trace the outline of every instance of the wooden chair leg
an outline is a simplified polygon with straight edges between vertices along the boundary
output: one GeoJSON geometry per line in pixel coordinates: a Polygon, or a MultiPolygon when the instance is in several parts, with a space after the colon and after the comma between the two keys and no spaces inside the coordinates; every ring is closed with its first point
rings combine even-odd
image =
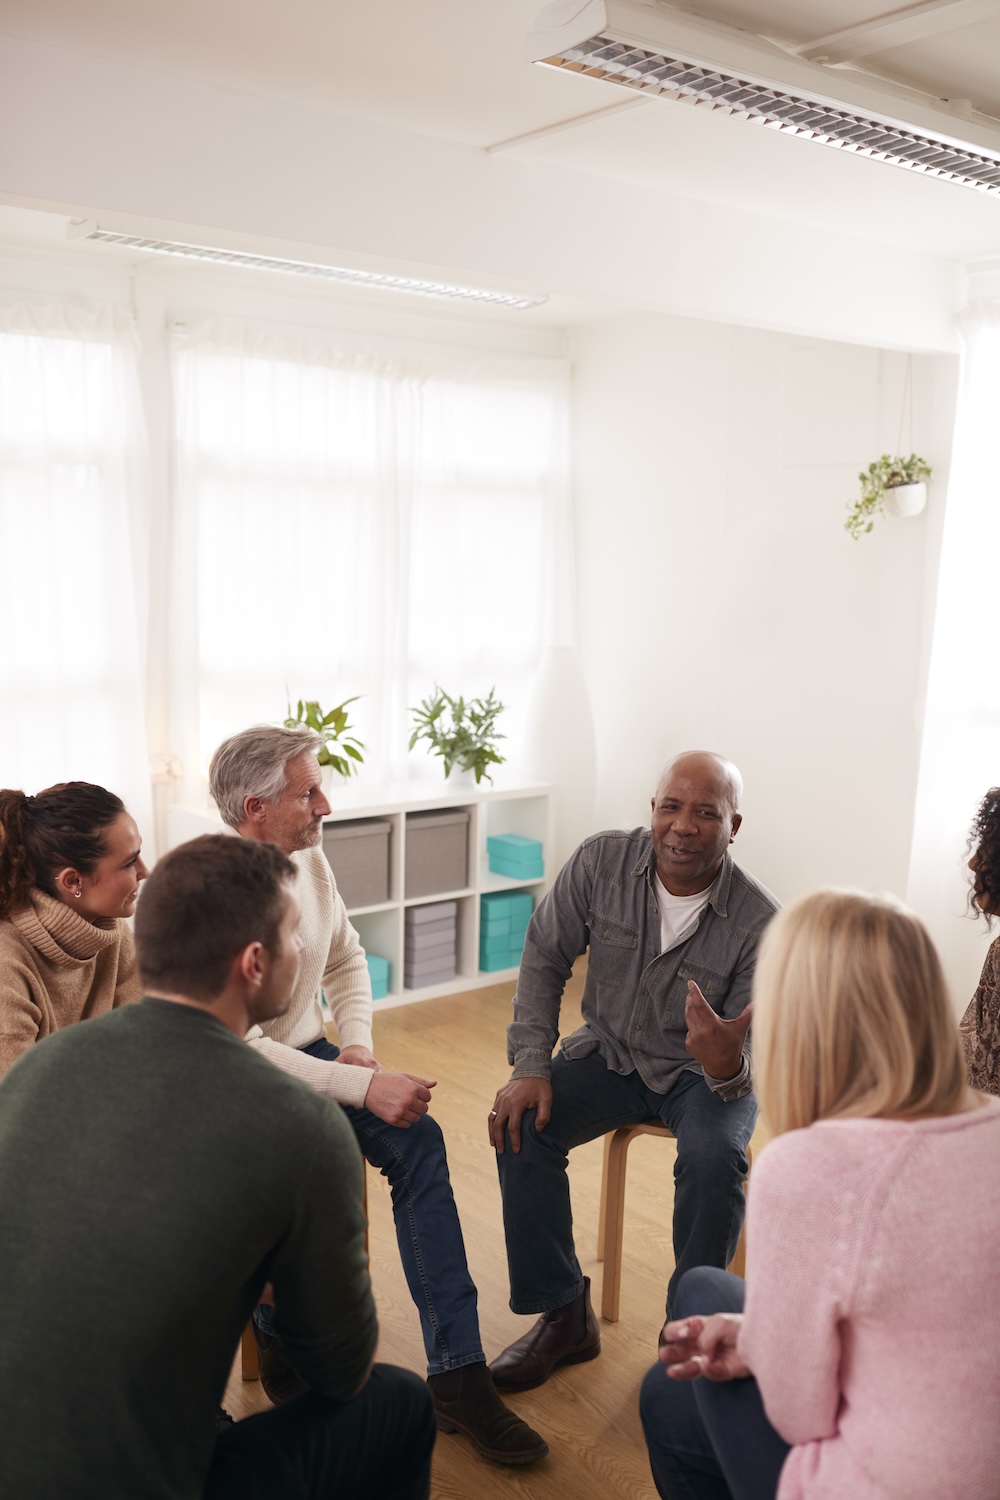
{"type": "Polygon", "coordinates": [[[606,1157],[604,1177],[605,1196],[603,1234],[603,1249],[604,1271],[602,1283],[601,1317],[607,1322],[616,1322],[619,1317],[624,1217],[625,1179],[628,1147],[634,1135],[632,1128],[624,1127],[606,1137],[606,1157]]]}
{"type": "Polygon", "coordinates": [[[603,1160],[599,1209],[597,1245],[597,1261],[605,1261],[605,1244],[607,1213],[607,1196],[608,1168],[611,1145],[611,1134],[604,1136],[603,1147],[603,1160]]]}
{"type": "Polygon", "coordinates": [[[259,1380],[259,1364],[258,1353],[251,1325],[247,1324],[243,1331],[241,1341],[241,1371],[243,1381],[259,1380]]]}

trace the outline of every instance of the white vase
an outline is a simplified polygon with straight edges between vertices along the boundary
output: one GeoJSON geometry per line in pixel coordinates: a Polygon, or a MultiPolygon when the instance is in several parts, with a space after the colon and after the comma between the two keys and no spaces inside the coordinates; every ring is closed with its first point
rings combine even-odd
{"type": "Polygon", "coordinates": [[[596,744],[591,702],[576,647],[547,647],[538,668],[527,709],[524,744],[524,771],[531,777],[552,783],[556,828],[556,859],[550,868],[553,876],[580,841],[595,830],[593,821],[596,790],[596,744]]]}
{"type": "Polygon", "coordinates": [[[910,517],[921,513],[925,507],[927,496],[927,487],[924,481],[889,486],[884,497],[887,514],[898,517],[910,517]]]}
{"type": "Polygon", "coordinates": [[[325,765],[321,767],[322,787],[323,794],[328,801],[334,801],[338,792],[345,786],[345,778],[331,765],[325,765]]]}
{"type": "Polygon", "coordinates": [[[455,765],[445,779],[447,788],[458,787],[466,788],[477,786],[474,769],[464,769],[455,765]]]}

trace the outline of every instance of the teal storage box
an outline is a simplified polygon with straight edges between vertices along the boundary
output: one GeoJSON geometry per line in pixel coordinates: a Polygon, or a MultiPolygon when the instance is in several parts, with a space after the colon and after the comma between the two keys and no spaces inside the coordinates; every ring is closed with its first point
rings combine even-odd
{"type": "Polygon", "coordinates": [[[487,839],[488,864],[491,871],[517,879],[530,879],[541,878],[544,874],[544,866],[541,841],[514,834],[491,835],[487,839]]]}
{"type": "Polygon", "coordinates": [[[489,858],[489,867],[492,872],[506,876],[510,878],[527,880],[534,879],[541,879],[544,875],[544,864],[542,860],[531,862],[510,861],[503,859],[499,856],[491,854],[489,858]]]}
{"type": "Polygon", "coordinates": [[[519,952],[523,947],[523,940],[512,940],[510,934],[500,935],[494,935],[482,934],[480,941],[480,957],[486,956],[491,957],[505,955],[512,951],[519,952]]]}
{"type": "Polygon", "coordinates": [[[512,929],[512,918],[508,915],[492,916],[484,912],[481,916],[481,931],[484,935],[509,937],[512,929]]]}
{"type": "Polygon", "coordinates": [[[480,969],[485,972],[493,972],[518,966],[523,952],[523,939],[514,938],[506,940],[497,940],[495,948],[487,939],[480,942],[480,969]],[[500,947],[500,942],[506,942],[506,946],[500,947]]]}
{"type": "Polygon", "coordinates": [[[371,985],[373,1000],[384,998],[388,995],[389,981],[389,964],[386,959],[374,954],[366,953],[366,959],[371,985]]]}
{"type": "Polygon", "coordinates": [[[542,846],[540,841],[513,834],[492,835],[487,838],[487,852],[508,861],[523,862],[534,862],[542,860],[542,846]]]}
{"type": "Polygon", "coordinates": [[[494,957],[480,956],[480,971],[485,972],[494,972],[507,969],[516,965],[517,959],[511,960],[506,954],[494,957]]]}
{"type": "Polygon", "coordinates": [[[481,920],[484,922],[507,917],[513,925],[522,920],[526,926],[534,908],[534,898],[531,892],[524,891],[503,891],[483,894],[481,898],[481,920]]]}

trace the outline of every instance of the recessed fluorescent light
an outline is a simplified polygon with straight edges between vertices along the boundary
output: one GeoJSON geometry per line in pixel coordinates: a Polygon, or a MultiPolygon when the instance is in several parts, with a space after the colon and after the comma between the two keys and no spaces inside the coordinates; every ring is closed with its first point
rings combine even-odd
{"type": "MultiPolygon", "coordinates": [[[[936,100],[911,105],[916,120],[903,118],[906,100],[877,95],[876,81],[842,81],[856,96],[862,88],[872,103],[867,108],[832,97],[838,78],[810,64],[810,78],[800,59],[779,58],[758,39],[722,29],[696,31],[690,21],[618,0],[557,0],[541,10],[537,31],[529,37],[528,54],[532,61],[631,89],[638,93],[733,115],[748,122],[935,177],[1000,197],[1000,142],[980,145],[957,114],[948,119],[936,100]],[[688,39],[674,51],[666,35],[682,29],[688,39]],[[722,60],[727,51],[745,59],[731,68],[722,60]]],[[[983,136],[986,128],[978,123],[976,134],[983,136]]]]}
{"type": "Polygon", "coordinates": [[[183,242],[149,238],[106,230],[86,222],[72,224],[69,229],[72,236],[116,244],[138,250],[214,263],[227,266],[312,277],[379,290],[396,291],[431,298],[469,301],[482,305],[522,309],[540,306],[548,300],[547,294],[528,295],[324,264],[252,254],[183,242]]]}

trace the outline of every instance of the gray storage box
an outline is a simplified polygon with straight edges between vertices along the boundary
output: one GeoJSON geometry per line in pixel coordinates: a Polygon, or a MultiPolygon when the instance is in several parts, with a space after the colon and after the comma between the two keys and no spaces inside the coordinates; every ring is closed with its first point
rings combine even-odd
{"type": "Polygon", "coordinates": [[[457,950],[454,935],[434,945],[422,948],[415,948],[408,944],[404,948],[404,958],[406,966],[411,968],[417,963],[424,964],[432,958],[446,961],[450,958],[454,958],[457,950]]]}
{"type": "Polygon", "coordinates": [[[448,810],[411,813],[406,816],[405,841],[405,897],[409,898],[465,888],[467,884],[469,809],[448,810]]]}
{"type": "Polygon", "coordinates": [[[407,954],[436,949],[456,948],[456,928],[453,922],[438,931],[438,924],[429,924],[425,927],[408,930],[405,935],[405,947],[407,954]]]}
{"type": "Polygon", "coordinates": [[[404,988],[412,989],[450,981],[456,977],[456,961],[453,956],[450,961],[437,959],[427,965],[419,964],[406,968],[404,974],[404,988]]]}
{"type": "Polygon", "coordinates": [[[338,889],[347,909],[383,904],[389,900],[389,850],[391,822],[383,819],[360,819],[325,824],[323,831],[323,850],[333,871],[338,889]]]}
{"type": "Polygon", "coordinates": [[[407,930],[414,929],[433,923],[440,923],[448,919],[454,920],[457,916],[457,901],[452,900],[443,902],[431,903],[407,908],[405,912],[405,923],[407,930]]]}

